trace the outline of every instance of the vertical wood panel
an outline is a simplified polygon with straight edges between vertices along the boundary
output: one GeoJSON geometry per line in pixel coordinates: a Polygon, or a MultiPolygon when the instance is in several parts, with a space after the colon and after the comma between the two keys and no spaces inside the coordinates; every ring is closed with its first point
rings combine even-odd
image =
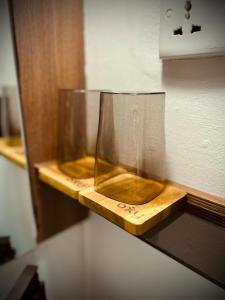
{"type": "Polygon", "coordinates": [[[57,201],[56,193],[54,191],[55,203],[49,200],[53,195],[52,191],[43,192],[43,188],[38,188],[39,184],[33,164],[57,158],[57,131],[58,109],[57,101],[59,88],[84,88],[85,84],[84,73],[83,16],[83,5],[82,0],[12,0],[11,4],[17,52],[19,73],[19,79],[21,91],[21,98],[26,141],[28,153],[29,168],[31,176],[32,188],[35,209],[37,216],[37,223],[39,227],[38,235],[38,239],[41,240],[51,235],[51,231],[45,229],[52,228],[52,234],[76,222],[76,214],[71,214],[71,210],[77,210],[77,206],[71,201],[67,201],[68,204],[63,206],[61,201],[57,201]],[[49,218],[44,218],[45,211],[54,210],[59,211],[62,206],[62,213],[60,222],[60,226],[55,219],[53,213],[49,218]]]}

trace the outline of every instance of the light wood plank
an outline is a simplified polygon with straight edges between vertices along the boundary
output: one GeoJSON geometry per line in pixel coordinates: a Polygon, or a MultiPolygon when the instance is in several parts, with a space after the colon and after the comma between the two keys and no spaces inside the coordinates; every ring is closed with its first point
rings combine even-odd
{"type": "MultiPolygon", "coordinates": [[[[9,146],[9,144],[14,144],[15,140],[13,138],[12,143],[9,143],[9,140],[4,138],[0,138],[0,155],[4,156],[7,159],[20,167],[25,168],[26,168],[26,158],[23,147],[21,146],[9,146]]],[[[15,143],[16,145],[17,143],[17,142],[15,143]]]]}
{"type": "Polygon", "coordinates": [[[0,138],[0,147],[10,146],[11,147],[17,147],[22,146],[21,138],[19,137],[11,137],[5,138],[7,137],[4,137],[0,138]]]}
{"type": "Polygon", "coordinates": [[[0,138],[0,151],[1,149],[1,148],[7,146],[7,143],[5,138],[0,138]]]}

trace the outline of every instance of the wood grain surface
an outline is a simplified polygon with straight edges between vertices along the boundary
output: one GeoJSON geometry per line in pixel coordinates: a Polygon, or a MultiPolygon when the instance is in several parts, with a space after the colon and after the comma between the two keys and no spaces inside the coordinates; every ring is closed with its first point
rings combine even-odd
{"type": "Polygon", "coordinates": [[[3,147],[7,146],[7,143],[5,138],[0,138],[0,149],[3,147]]]}
{"type": "MultiPolygon", "coordinates": [[[[85,84],[84,73],[83,17],[83,4],[82,0],[67,0],[63,1],[59,0],[19,0],[21,1],[11,0],[11,6],[12,18],[14,27],[15,39],[17,54],[21,100],[27,150],[28,162],[31,178],[33,199],[38,229],[38,241],[46,238],[45,229],[49,225],[44,222],[51,223],[51,228],[57,227],[57,218],[42,219],[44,209],[49,210],[51,193],[45,194],[38,187],[38,177],[34,165],[41,162],[57,159],[57,139],[58,113],[58,88],[84,88],[85,84]]],[[[61,221],[68,218],[70,207],[65,205],[61,211],[61,221]]],[[[56,196],[54,206],[61,205],[56,196]]],[[[77,219],[72,216],[71,223],[77,219]]],[[[48,230],[48,236],[52,235],[48,230]]]]}
{"type": "Polygon", "coordinates": [[[93,187],[84,190],[79,193],[79,202],[83,205],[91,209],[102,216],[124,229],[130,233],[136,235],[141,235],[148,230],[152,228],[157,224],[169,216],[172,211],[172,206],[185,197],[186,193],[182,190],[171,185],[167,185],[161,194],[153,200],[148,203],[141,205],[131,205],[119,202],[111,199],[95,191],[93,187]]]}
{"type": "Polygon", "coordinates": [[[169,183],[176,187],[180,188],[187,192],[187,200],[186,211],[188,211],[198,216],[206,219],[211,222],[215,223],[221,226],[225,227],[225,199],[221,197],[215,196],[217,195],[212,195],[203,191],[201,191],[172,181],[169,183]]]}
{"type": "Polygon", "coordinates": [[[94,178],[82,179],[75,179],[65,174],[59,169],[56,161],[53,161],[45,163],[35,165],[37,166],[39,179],[43,182],[58,190],[76,200],[78,200],[79,194],[80,191],[87,188],[91,186],[93,186],[94,180],[94,178]]]}

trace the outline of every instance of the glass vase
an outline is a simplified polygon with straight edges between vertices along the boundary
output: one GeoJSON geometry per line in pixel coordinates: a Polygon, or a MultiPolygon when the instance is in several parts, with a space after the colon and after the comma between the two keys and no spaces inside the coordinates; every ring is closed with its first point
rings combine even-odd
{"type": "Polygon", "coordinates": [[[97,136],[99,113],[100,92],[96,91],[76,90],[59,90],[59,114],[58,157],[58,166],[61,171],[72,178],[79,179],[85,179],[94,177],[95,152],[97,136]]]}
{"type": "Polygon", "coordinates": [[[161,193],[165,186],[165,134],[164,125],[165,93],[123,93],[101,92],[100,103],[100,115],[96,153],[95,174],[94,188],[97,192],[117,201],[130,204],[144,204],[154,199],[161,193]]]}

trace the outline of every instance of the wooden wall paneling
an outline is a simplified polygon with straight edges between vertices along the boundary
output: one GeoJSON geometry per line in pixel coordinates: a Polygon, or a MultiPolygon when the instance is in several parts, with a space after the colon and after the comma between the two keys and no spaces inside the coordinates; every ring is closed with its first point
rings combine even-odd
{"type": "Polygon", "coordinates": [[[82,0],[10,0],[14,30],[18,64],[19,79],[21,94],[21,101],[28,157],[28,162],[31,179],[32,191],[38,229],[38,240],[42,240],[63,229],[74,223],[78,220],[76,211],[78,206],[72,201],[66,201],[67,204],[62,205],[61,194],[52,190],[46,192],[45,188],[40,187],[34,165],[41,162],[51,160],[57,158],[57,131],[58,109],[57,100],[59,88],[84,88],[85,84],[84,69],[83,17],[83,5],[82,0]],[[58,226],[59,219],[54,218],[54,211],[61,211],[60,222],[60,226],[58,226]],[[45,212],[47,211],[53,211],[47,219],[45,212]]]}

